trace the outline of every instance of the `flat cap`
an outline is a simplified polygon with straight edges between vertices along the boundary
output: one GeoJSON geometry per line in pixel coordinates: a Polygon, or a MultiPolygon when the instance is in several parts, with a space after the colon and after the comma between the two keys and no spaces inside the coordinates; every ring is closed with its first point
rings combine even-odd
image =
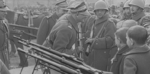
{"type": "Polygon", "coordinates": [[[68,4],[66,0],[56,0],[56,1],[55,5],[60,7],[63,8],[67,8],[68,6],[68,4]]]}
{"type": "Polygon", "coordinates": [[[70,11],[73,12],[78,12],[87,10],[87,7],[84,1],[77,1],[79,0],[72,2],[69,7],[70,11]]]}

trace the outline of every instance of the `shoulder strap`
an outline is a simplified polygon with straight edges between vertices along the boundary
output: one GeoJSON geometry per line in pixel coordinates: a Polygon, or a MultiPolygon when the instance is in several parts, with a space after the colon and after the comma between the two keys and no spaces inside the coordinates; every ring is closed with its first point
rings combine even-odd
{"type": "MultiPolygon", "coordinates": [[[[98,33],[95,37],[95,39],[96,39],[100,36],[101,37],[100,35],[102,35],[103,29],[106,27],[104,26],[108,26],[105,24],[109,21],[107,19],[107,21],[103,23],[102,27],[98,33]]],[[[95,40],[94,40],[90,46],[89,49],[87,46],[87,51],[89,51],[90,52],[93,47],[93,45],[94,45],[96,40],[95,40]]],[[[92,27],[91,33],[94,32],[93,29],[95,25],[95,21],[94,24],[92,27]]],[[[91,35],[91,34],[90,33],[90,35],[91,35]]],[[[92,39],[92,36],[91,37],[92,39]]]]}
{"type": "MultiPolygon", "coordinates": [[[[102,27],[98,33],[95,37],[96,38],[98,38],[100,36],[101,38],[100,34],[101,35],[105,27],[107,22],[109,21],[107,19],[107,21],[103,23],[102,27]]],[[[93,30],[95,25],[95,21],[94,24],[92,27],[92,31],[90,32],[95,32],[93,30]]],[[[92,34],[92,36],[93,36],[93,35],[92,34]]]]}
{"type": "Polygon", "coordinates": [[[7,26],[8,23],[6,18],[5,20],[1,21],[3,22],[3,26],[4,26],[7,32],[9,32],[8,25],[7,26]]]}

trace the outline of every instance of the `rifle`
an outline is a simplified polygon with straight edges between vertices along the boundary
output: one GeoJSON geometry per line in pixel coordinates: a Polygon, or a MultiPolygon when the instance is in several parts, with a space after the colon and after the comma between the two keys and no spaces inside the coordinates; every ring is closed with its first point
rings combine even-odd
{"type": "MultiPolygon", "coordinates": [[[[19,42],[27,46],[30,46],[32,49],[37,51],[43,54],[42,57],[43,55],[45,59],[46,57],[47,56],[53,58],[53,59],[58,61],[61,62],[61,63],[66,65],[74,69],[78,69],[82,71],[81,72],[88,74],[95,74],[96,73],[101,74],[103,71],[95,69],[87,65],[83,62],[78,60],[73,56],[65,54],[66,53],[61,53],[52,49],[49,49],[40,45],[33,43],[30,42],[30,44],[28,41],[21,39],[17,37],[14,37],[20,40],[19,41],[19,42]]],[[[50,58],[49,60],[51,60],[50,58]]]]}
{"type": "MultiPolygon", "coordinates": [[[[72,69],[70,69],[70,68],[55,62],[41,57],[37,55],[28,53],[28,52],[20,48],[18,48],[18,51],[22,52],[37,59],[42,61],[46,63],[48,63],[44,65],[50,68],[58,71],[58,72],[70,74],[82,74],[77,71],[72,69]],[[51,65],[60,69],[60,70],[55,69],[49,66],[51,65]],[[50,65],[47,65],[48,64],[50,65]]],[[[44,64],[44,63],[43,62],[43,64],[44,64]]]]}
{"type": "Polygon", "coordinates": [[[37,31],[38,31],[38,28],[25,26],[14,24],[9,23],[9,25],[7,26],[12,27],[21,28],[34,30],[37,31]]]}
{"type": "MultiPolygon", "coordinates": [[[[82,32],[82,26],[81,22],[78,26],[79,30],[79,37],[78,35],[79,43],[79,47],[81,48],[83,48],[83,46],[82,37],[83,39],[82,35],[83,37],[82,32]]],[[[82,54],[83,50],[83,49],[82,50],[79,54],[80,59],[83,59],[83,52],[82,54]]],[[[80,49],[80,50],[81,50],[82,49],[80,49]]]]}
{"type": "MultiPolygon", "coordinates": [[[[96,40],[94,40],[92,44],[88,44],[86,51],[86,55],[88,56],[89,55],[94,44],[96,40]]],[[[96,39],[99,37],[101,37],[103,31],[106,25],[106,23],[109,21],[106,21],[102,26],[102,27],[98,33],[95,38],[96,39]]],[[[93,29],[95,25],[95,23],[92,27],[92,30],[90,34],[90,38],[94,37],[93,36],[93,30],[95,29],[93,29]]]]}
{"type": "Polygon", "coordinates": [[[21,33],[22,33],[29,36],[34,39],[38,38],[34,35],[29,33],[28,33],[24,31],[21,31],[21,33]]]}

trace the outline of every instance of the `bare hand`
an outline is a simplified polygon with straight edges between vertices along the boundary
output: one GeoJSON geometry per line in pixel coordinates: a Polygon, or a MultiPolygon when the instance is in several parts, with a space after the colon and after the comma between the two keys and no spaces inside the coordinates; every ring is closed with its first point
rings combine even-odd
{"type": "Polygon", "coordinates": [[[85,42],[85,44],[92,44],[92,42],[96,39],[92,38],[88,38],[85,42]]]}

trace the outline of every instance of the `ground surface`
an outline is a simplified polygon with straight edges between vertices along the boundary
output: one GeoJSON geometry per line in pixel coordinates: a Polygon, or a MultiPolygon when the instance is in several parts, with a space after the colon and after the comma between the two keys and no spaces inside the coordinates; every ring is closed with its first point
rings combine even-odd
{"type": "MultiPolygon", "coordinates": [[[[19,65],[20,59],[19,61],[19,56],[17,55],[15,56],[11,56],[10,61],[10,65],[12,68],[10,70],[11,74],[20,74],[21,68],[16,67],[19,65]]],[[[35,59],[29,56],[28,59],[29,66],[24,68],[23,69],[21,74],[32,74],[33,69],[35,64],[35,59]]],[[[34,74],[42,74],[41,70],[38,70],[37,72],[36,70],[34,74]]],[[[25,47],[23,48],[26,50],[29,48],[25,47]]],[[[34,40],[33,42],[35,42],[34,40]]]]}

